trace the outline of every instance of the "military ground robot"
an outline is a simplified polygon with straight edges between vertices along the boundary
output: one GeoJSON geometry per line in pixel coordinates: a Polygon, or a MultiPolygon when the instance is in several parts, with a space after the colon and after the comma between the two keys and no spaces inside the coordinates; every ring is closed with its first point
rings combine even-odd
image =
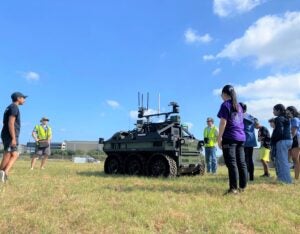
{"type": "Polygon", "coordinates": [[[135,129],[130,131],[121,131],[116,133],[108,140],[104,141],[102,137],[99,142],[103,144],[103,149],[107,156],[104,165],[104,170],[106,174],[122,174],[135,175],[172,177],[184,174],[197,175],[203,175],[205,171],[205,164],[201,153],[203,144],[203,141],[198,140],[188,131],[187,127],[181,124],[179,113],[179,105],[175,102],[171,102],[172,112],[152,114],[146,114],[148,108],[139,105],[138,118],[135,129]],[[160,117],[164,116],[164,121],[158,122],[152,122],[153,117],[160,117]]]}

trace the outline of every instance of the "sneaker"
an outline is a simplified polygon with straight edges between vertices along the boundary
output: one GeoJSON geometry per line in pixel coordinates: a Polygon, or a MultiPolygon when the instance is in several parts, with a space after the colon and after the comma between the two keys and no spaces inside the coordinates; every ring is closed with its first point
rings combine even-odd
{"type": "Polygon", "coordinates": [[[5,183],[5,176],[6,176],[4,171],[2,169],[0,172],[0,178],[1,182],[5,183]]]}
{"type": "Polygon", "coordinates": [[[44,170],[45,168],[46,167],[41,167],[41,170],[44,170]]]}
{"type": "Polygon", "coordinates": [[[31,167],[30,170],[31,170],[35,169],[31,167]]]}
{"type": "Polygon", "coordinates": [[[241,193],[245,192],[245,188],[240,188],[238,189],[239,193],[241,193]]]}
{"type": "Polygon", "coordinates": [[[224,194],[225,195],[237,195],[238,194],[238,190],[236,189],[231,189],[227,190],[224,194]]]}
{"type": "Polygon", "coordinates": [[[270,176],[269,172],[267,175],[266,173],[260,176],[261,177],[270,177],[270,176]]]}

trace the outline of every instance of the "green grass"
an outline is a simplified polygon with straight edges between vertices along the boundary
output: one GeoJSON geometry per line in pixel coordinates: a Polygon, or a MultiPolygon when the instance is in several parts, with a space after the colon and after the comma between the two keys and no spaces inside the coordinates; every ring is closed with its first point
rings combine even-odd
{"type": "MultiPolygon", "coordinates": [[[[7,233],[260,233],[299,233],[300,227],[300,184],[286,185],[274,183],[275,178],[265,179],[256,178],[254,183],[249,184],[247,191],[236,196],[222,196],[228,186],[226,167],[221,167],[217,176],[206,175],[202,177],[181,177],[173,179],[115,176],[106,176],[103,172],[103,165],[88,164],[80,165],[67,162],[49,161],[46,170],[29,171],[29,161],[23,161],[19,160],[12,171],[8,183],[0,186],[1,205],[0,220],[0,233],[7,233]]],[[[262,170],[256,170],[257,176],[262,174],[262,170]]]]}

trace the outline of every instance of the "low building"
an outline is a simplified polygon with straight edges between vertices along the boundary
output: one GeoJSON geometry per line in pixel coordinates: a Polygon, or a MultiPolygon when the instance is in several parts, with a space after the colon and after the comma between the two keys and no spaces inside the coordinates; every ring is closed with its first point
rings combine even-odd
{"type": "MultiPolygon", "coordinates": [[[[65,142],[51,142],[50,146],[51,150],[64,150],[66,149],[66,145],[65,142]]],[[[26,147],[26,153],[30,154],[35,152],[36,144],[35,142],[27,142],[26,147]]]]}
{"type": "Polygon", "coordinates": [[[66,150],[70,150],[74,151],[79,150],[86,152],[92,151],[95,150],[99,151],[103,151],[103,144],[99,144],[99,142],[97,141],[65,141],[66,146],[66,150]]]}
{"type": "MultiPolygon", "coordinates": [[[[21,144],[18,146],[18,150],[19,154],[23,154],[26,153],[26,145],[21,144]]],[[[4,146],[2,142],[0,144],[0,150],[4,151],[2,150],[4,150],[4,146]]]]}

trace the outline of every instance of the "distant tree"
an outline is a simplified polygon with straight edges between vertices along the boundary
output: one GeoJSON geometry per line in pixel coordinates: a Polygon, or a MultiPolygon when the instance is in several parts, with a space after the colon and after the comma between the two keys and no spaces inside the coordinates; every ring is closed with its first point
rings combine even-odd
{"type": "Polygon", "coordinates": [[[75,155],[84,155],[87,153],[85,151],[81,150],[80,151],[79,149],[75,151],[75,155]]]}
{"type": "Polygon", "coordinates": [[[68,156],[72,156],[76,154],[76,152],[72,150],[66,150],[66,152],[68,156]]]}

